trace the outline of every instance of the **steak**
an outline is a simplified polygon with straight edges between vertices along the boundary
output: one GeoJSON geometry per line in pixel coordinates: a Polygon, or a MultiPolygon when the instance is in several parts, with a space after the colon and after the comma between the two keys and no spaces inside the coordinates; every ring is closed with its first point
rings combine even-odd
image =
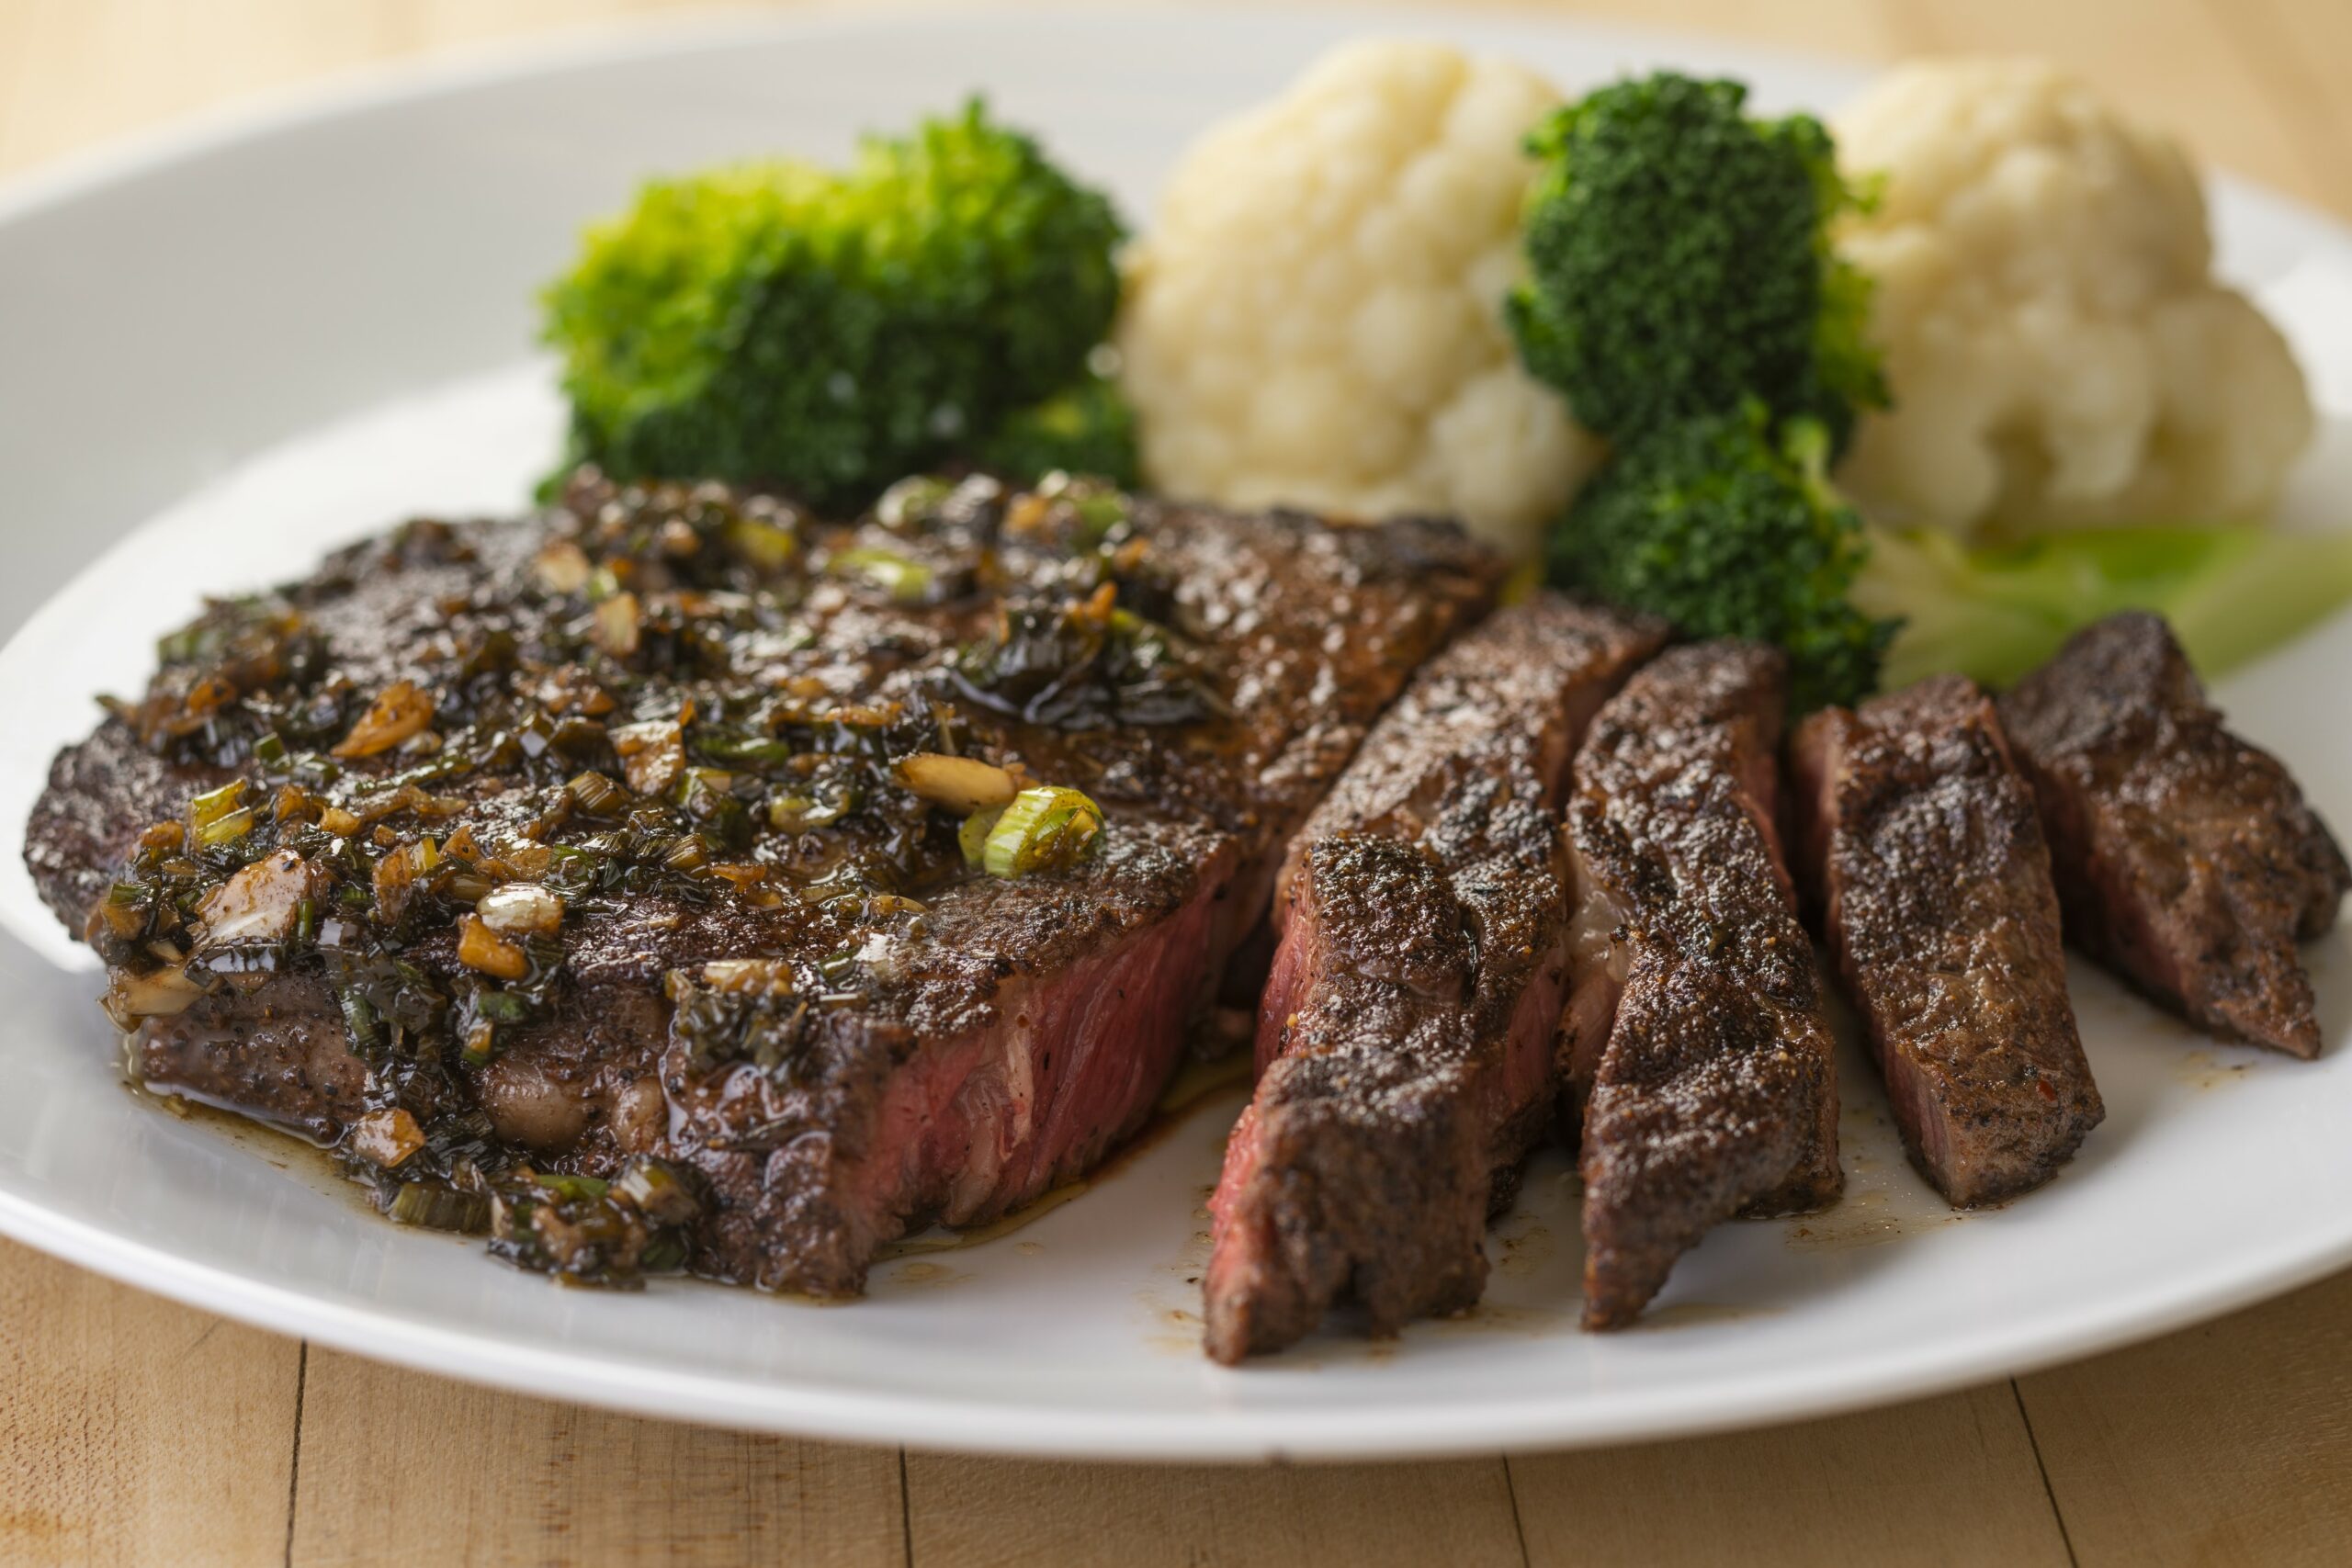
{"type": "Polygon", "coordinates": [[[1861,1016],[1910,1155],[1951,1202],[1962,1207],[1998,1201],[2042,1183],[2070,1156],[2104,1115],[2068,998],[2059,908],[2031,790],[2018,771],[1993,704],[1965,678],[1946,675],[1866,703],[1857,711],[1827,708],[1800,725],[1792,747],[1798,866],[1849,994],[1861,1016]]]}
{"type": "Polygon", "coordinates": [[[1427,666],[1378,726],[1302,834],[1281,908],[1282,935],[1259,1016],[1257,1088],[1228,1144],[1204,1290],[1206,1350],[1227,1364],[1302,1338],[1341,1297],[1362,1303],[1374,1334],[1391,1334],[1415,1316],[1474,1305],[1486,1278],[1485,1222],[1510,1200],[1520,1162],[1552,1123],[1557,1095],[1555,1042],[1566,989],[1566,864],[1556,812],[1578,739],[1601,702],[1665,640],[1661,624],[1546,596],[1499,613],[1427,666]]]}
{"type": "Polygon", "coordinates": [[[2151,614],[2128,612],[2083,630],[2000,703],[2000,711],[2040,804],[2068,937],[2168,1009],[2222,1035],[2311,1059],[2324,1043],[2297,942],[2317,938],[2333,924],[2352,876],[2344,854],[2279,761],[2227,730],[2164,620],[2151,614]]]}
{"type": "Polygon", "coordinates": [[[1145,1119],[1234,954],[1262,918],[1286,842],[1407,677],[1490,599],[1501,566],[1443,524],[1333,529],[1304,516],[1207,513],[1066,482],[1012,495],[987,480],[902,485],[856,525],[827,526],[777,499],[707,486],[620,487],[583,469],[548,513],[520,523],[414,524],[269,595],[221,604],[168,640],[152,689],[59,759],[28,831],[27,859],[53,908],[98,947],[144,1079],[333,1143],[397,1218],[496,1233],[498,1249],[529,1266],[618,1283],[658,1266],[830,1297],[857,1292],[877,1247],[913,1226],[984,1222],[1082,1172],[1145,1119]]]}
{"type": "Polygon", "coordinates": [[[1586,1326],[1602,1330],[1627,1325],[1662,1286],[1674,1261],[1716,1224],[1739,1213],[1784,1213],[1828,1204],[1841,1193],[1835,1067],[1812,948],[1800,924],[1776,829],[1778,750],[1785,700],[1786,660],[1776,650],[1750,643],[1718,641],[1674,648],[1640,671],[1600,713],[1577,757],[1567,816],[1577,895],[1570,938],[1574,979],[1562,1049],[1568,1096],[1581,1124],[1586,1326]]]}

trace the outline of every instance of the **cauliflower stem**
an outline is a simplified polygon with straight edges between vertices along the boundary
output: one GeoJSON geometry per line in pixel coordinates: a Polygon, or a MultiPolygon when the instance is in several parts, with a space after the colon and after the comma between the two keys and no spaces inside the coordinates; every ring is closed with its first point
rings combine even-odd
{"type": "Polygon", "coordinates": [[[1850,599],[1866,614],[1903,621],[1883,669],[1887,685],[1899,686],[1937,672],[1956,671],[1993,688],[2007,687],[2050,658],[2073,630],[2121,609],[2149,609],[2165,615],[2195,666],[2208,675],[2221,674],[2289,641],[2352,599],[2352,530],[2299,534],[2235,527],[2132,527],[2041,536],[2018,546],[1972,547],[1939,531],[1871,529],[1868,559],[1854,580],[1850,599]]]}

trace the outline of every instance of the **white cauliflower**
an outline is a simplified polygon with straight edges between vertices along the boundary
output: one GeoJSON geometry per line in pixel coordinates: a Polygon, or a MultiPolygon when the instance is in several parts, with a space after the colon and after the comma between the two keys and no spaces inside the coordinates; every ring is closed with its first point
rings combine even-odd
{"type": "Polygon", "coordinates": [[[1850,172],[1884,174],[1881,205],[1840,231],[1841,250],[1877,279],[1872,335],[1884,346],[1896,408],[1864,422],[1838,478],[1869,512],[1887,521],[1934,524],[1963,534],[2129,522],[2208,523],[2257,516],[2313,429],[2304,381],[2281,336],[2243,296],[2213,280],[2207,216],[2198,179],[2175,142],[2120,118],[2082,83],[2042,62],[1960,60],[1910,65],[1890,72],[1838,122],[1841,160],[1850,172]]]}
{"type": "Polygon", "coordinates": [[[1438,44],[1380,40],[1346,47],[1319,62],[1282,97],[1204,135],[1168,185],[1154,230],[1129,254],[1127,292],[1117,333],[1122,385],[1139,413],[1144,469],[1159,490],[1246,507],[1283,502],[1368,518],[1415,511],[1453,514],[1496,543],[1526,551],[1600,457],[1598,446],[1570,422],[1562,401],[1520,368],[1499,307],[1520,270],[1519,218],[1532,167],[1520,141],[1558,100],[1542,78],[1507,62],[1472,60],[1438,44]]]}

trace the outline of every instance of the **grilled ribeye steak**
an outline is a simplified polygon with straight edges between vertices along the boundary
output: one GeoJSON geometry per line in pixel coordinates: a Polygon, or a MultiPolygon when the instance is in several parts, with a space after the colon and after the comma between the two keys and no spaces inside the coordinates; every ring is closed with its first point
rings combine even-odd
{"type": "Polygon", "coordinates": [[[1861,1016],[1911,1156],[1954,1205],[1996,1202],[2044,1182],[2104,1115],[2068,998],[2059,908],[2031,789],[2018,773],[1991,701],[1962,676],[1940,676],[1850,709],[1824,709],[1801,724],[1792,745],[1798,867],[1849,994],[1861,1016]]]}
{"type": "Polygon", "coordinates": [[[2130,612],[2089,626],[2000,703],[2001,715],[2036,792],[2050,845],[2068,937],[2164,1004],[2218,1033],[2310,1059],[2324,1044],[2297,942],[2319,937],[2333,924],[2352,876],[2341,850],[2279,761],[2227,730],[2166,625],[2154,615],[2130,612]]]}
{"type": "Polygon", "coordinates": [[[1374,1333],[1391,1333],[1417,1315],[1469,1307],[1484,1288],[1486,1219],[1509,1199],[1521,1159],[1552,1122],[1557,1094],[1555,1046],[1566,989],[1566,865],[1556,811],[1578,739],[1602,701],[1666,639],[1662,624],[1545,596],[1497,614],[1428,665],[1379,723],[1302,834],[1281,911],[1282,937],[1259,1016],[1257,1091],[1229,1140],[1204,1292],[1206,1349],[1225,1363],[1295,1342],[1341,1297],[1361,1302],[1374,1333]]]}
{"type": "Polygon", "coordinates": [[[775,501],[711,487],[622,489],[583,473],[552,511],[526,524],[414,525],[266,598],[220,605],[171,640],[153,689],[60,759],[30,827],[27,856],[51,905],[109,961],[112,1006],[151,1080],[337,1143],[400,1217],[496,1232],[518,1261],[597,1278],[678,1260],[717,1277],[835,1296],[858,1290],[876,1247],[913,1224],[986,1220],[1080,1172],[1145,1118],[1229,955],[1262,913],[1284,843],[1410,671],[1488,600],[1499,566],[1443,525],[1334,529],[1303,517],[1221,515],[1073,486],[1009,496],[987,481],[902,487],[858,525],[830,529],[775,501]]]}
{"type": "Polygon", "coordinates": [[[1776,649],[1720,640],[1672,649],[1640,671],[1599,714],[1577,759],[1567,817],[1577,893],[1570,941],[1574,976],[1562,1049],[1571,1104],[1581,1116],[1586,1325],[1602,1330],[1628,1325],[1662,1286],[1675,1259],[1716,1224],[1740,1212],[1783,1213],[1829,1203],[1841,1192],[1835,1066],[1813,950],[1801,926],[1775,829],[1779,745],[1785,701],[1786,661],[1776,649]]]}

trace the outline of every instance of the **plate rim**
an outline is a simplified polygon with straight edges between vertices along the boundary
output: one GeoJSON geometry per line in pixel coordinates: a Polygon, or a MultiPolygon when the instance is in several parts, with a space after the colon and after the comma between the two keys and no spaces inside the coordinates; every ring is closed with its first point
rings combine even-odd
{"type": "MultiPolygon", "coordinates": [[[[1131,1415],[1054,1405],[1023,1406],[1012,1423],[1002,1402],[828,1390],[641,1367],[606,1356],[495,1340],[258,1280],[127,1238],[102,1226],[66,1217],[0,1188],[0,1235],[115,1280],[245,1324],[380,1362],[530,1395],[658,1418],[841,1441],[1046,1459],[1232,1462],[1400,1461],[1604,1446],[1785,1425],[1936,1395],[2073,1361],[2211,1319],[2327,1276],[2352,1260],[2352,1228],[2321,1249],[2280,1246],[2266,1266],[2077,1311],[2055,1331],[1997,1328],[1930,1354],[1881,1352],[1800,1383],[1779,1383],[1769,1371],[1730,1387],[1646,1392],[1642,1410],[1630,1416],[1609,1401],[1465,1404],[1415,1411],[1416,1434],[1403,1441],[1359,1410],[1257,1409],[1131,1415]]],[[[1204,1376],[1245,1381],[1250,1371],[1204,1365],[1204,1376]]]]}
{"type": "MultiPolygon", "coordinates": [[[[531,1395],[661,1418],[844,1441],[1046,1458],[1213,1461],[1404,1460],[1602,1445],[1781,1425],[1937,1394],[2114,1349],[2281,1294],[2352,1265],[2352,1221],[2316,1245],[2277,1244],[2264,1260],[2223,1275],[2188,1271],[2179,1282],[2030,1320],[2030,1329],[1998,1325],[1929,1350],[1882,1351],[1798,1380],[1765,1369],[1725,1388],[1647,1390],[1639,1407],[1564,1394],[1556,1403],[1466,1403],[1414,1412],[1415,1431],[1406,1438],[1358,1410],[1282,1408],[1116,1411],[740,1380],[638,1365],[601,1352],[515,1344],[247,1275],[54,1210],[0,1184],[0,1235],[116,1281],[249,1325],[375,1360],[531,1395]]],[[[216,153],[300,131],[304,126],[576,67],[713,46],[893,28],[931,17],[971,17],[972,8],[944,0],[824,1],[785,15],[732,7],[691,16],[616,17],[333,72],[98,141],[0,179],[0,228],[216,153]]],[[[1320,7],[1215,0],[1206,5],[1135,4],[1114,15],[1214,21],[1277,13],[1441,33],[1478,25],[1652,49],[1685,44],[1797,68],[1857,73],[1880,67],[1870,61],[1680,28],[1522,12],[1485,3],[1456,8],[1359,4],[1320,7]]],[[[2207,190],[2260,203],[2352,252],[2352,223],[2312,203],[2209,164],[2207,190]]],[[[1105,16],[1091,6],[1031,1],[988,9],[1012,17],[1105,16]]],[[[1249,1371],[1205,1369],[1213,1378],[1248,1378],[1249,1371]]]]}

